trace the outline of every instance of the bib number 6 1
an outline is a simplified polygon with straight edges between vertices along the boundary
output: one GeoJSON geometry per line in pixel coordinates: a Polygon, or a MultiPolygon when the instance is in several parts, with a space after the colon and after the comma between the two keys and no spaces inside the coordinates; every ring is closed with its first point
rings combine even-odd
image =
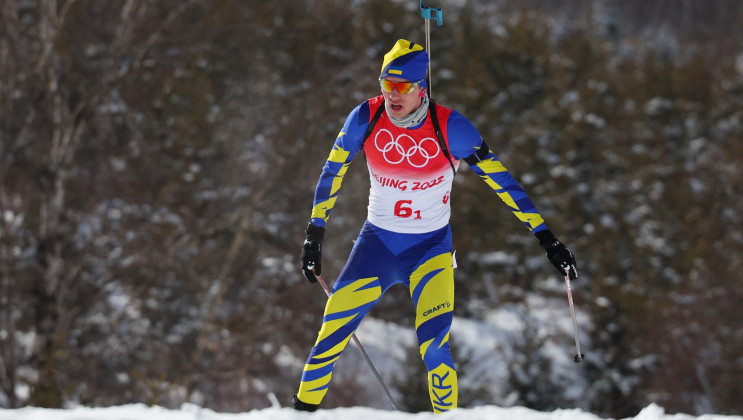
{"type": "Polygon", "coordinates": [[[394,215],[398,217],[405,218],[414,217],[414,219],[422,219],[420,210],[416,210],[412,208],[413,200],[400,200],[395,203],[394,210],[394,215]]]}

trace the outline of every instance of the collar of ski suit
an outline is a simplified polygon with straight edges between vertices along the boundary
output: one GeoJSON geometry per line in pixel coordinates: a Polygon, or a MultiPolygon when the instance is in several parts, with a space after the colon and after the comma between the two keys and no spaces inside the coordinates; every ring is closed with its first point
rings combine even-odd
{"type": "Polygon", "coordinates": [[[429,106],[429,100],[428,95],[424,96],[420,107],[415,111],[403,118],[396,118],[391,115],[387,101],[385,101],[385,109],[390,120],[397,126],[403,128],[409,128],[419,126],[426,118],[429,106]]]}

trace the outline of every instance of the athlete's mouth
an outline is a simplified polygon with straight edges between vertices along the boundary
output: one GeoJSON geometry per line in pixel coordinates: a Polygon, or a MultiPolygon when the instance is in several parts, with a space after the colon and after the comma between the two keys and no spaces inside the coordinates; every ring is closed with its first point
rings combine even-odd
{"type": "Polygon", "coordinates": [[[402,110],[403,108],[403,106],[399,104],[390,104],[390,109],[396,112],[398,112],[402,110]]]}

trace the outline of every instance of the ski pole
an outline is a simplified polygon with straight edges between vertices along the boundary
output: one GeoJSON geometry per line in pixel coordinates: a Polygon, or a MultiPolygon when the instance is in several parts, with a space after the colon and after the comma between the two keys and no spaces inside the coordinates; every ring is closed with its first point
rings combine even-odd
{"type": "Polygon", "coordinates": [[[574,328],[575,341],[577,353],[574,357],[574,363],[583,363],[584,355],[581,351],[578,332],[578,326],[577,321],[572,295],[570,278],[574,271],[568,269],[566,266],[565,268],[569,275],[564,276],[566,285],[569,305],[571,311],[574,328]]]}
{"type": "Polygon", "coordinates": [[[437,20],[437,25],[439,26],[443,25],[443,13],[441,8],[433,8],[425,6],[422,0],[420,0],[420,10],[425,22],[425,32],[426,44],[425,48],[429,56],[428,69],[428,94],[429,98],[432,97],[431,70],[430,25],[430,20],[435,19],[437,20]]]}
{"type": "MultiPolygon", "coordinates": [[[[381,377],[364,348],[354,333],[352,333],[351,338],[355,344],[360,350],[367,363],[373,372],[376,378],[384,390],[393,407],[395,411],[400,411],[396,403],[384,382],[381,377]]],[[[329,299],[331,292],[329,288],[321,276],[317,275],[317,278],[329,299]]]]}

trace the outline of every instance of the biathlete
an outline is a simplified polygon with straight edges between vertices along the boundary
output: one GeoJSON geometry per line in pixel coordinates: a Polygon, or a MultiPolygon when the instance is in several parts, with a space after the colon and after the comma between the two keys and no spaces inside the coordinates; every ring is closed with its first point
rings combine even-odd
{"type": "Polygon", "coordinates": [[[384,57],[379,81],[382,95],[366,100],[349,114],[324,166],[315,191],[313,207],[301,255],[301,271],[313,284],[321,273],[321,253],[325,227],[349,165],[359,152],[365,152],[371,183],[367,218],[327,302],[319,335],[304,367],[298,391],[292,402],[296,410],[315,411],[327,392],[335,364],[348,342],[366,314],[392,285],[402,284],[408,288],[416,310],[415,325],[421,355],[428,372],[429,393],[434,413],[446,412],[457,407],[457,375],[448,342],[454,307],[454,292],[450,197],[454,175],[462,159],[492,188],[513,213],[535,235],[550,261],[562,275],[576,276],[576,261],[570,250],[551,233],[543,219],[522,188],[488,147],[473,124],[458,112],[436,104],[428,98],[426,81],[428,56],[422,45],[400,39],[384,57]]]}

